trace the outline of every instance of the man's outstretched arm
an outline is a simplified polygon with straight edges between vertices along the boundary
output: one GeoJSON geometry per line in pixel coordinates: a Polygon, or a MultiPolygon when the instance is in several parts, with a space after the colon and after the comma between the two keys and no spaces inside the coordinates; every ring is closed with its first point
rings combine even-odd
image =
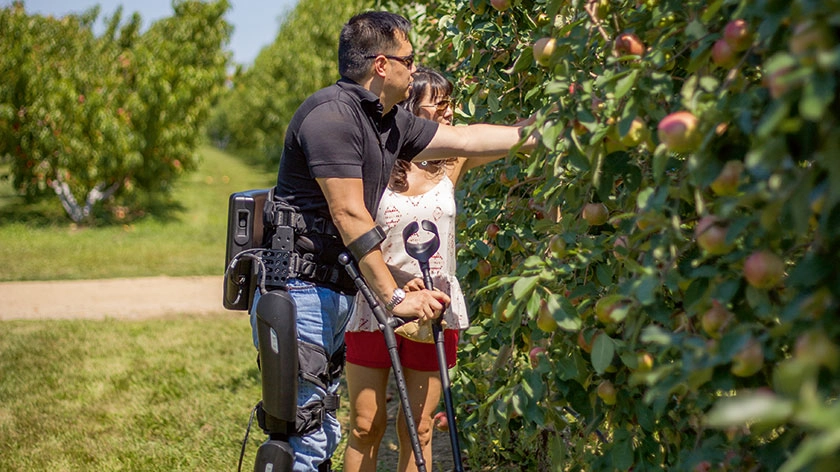
{"type": "MultiPolygon", "coordinates": [[[[429,145],[413,159],[413,161],[454,157],[474,158],[479,157],[492,157],[507,154],[524,136],[525,124],[532,120],[526,120],[519,124],[510,126],[485,124],[477,124],[466,126],[456,126],[440,125],[429,145]]],[[[528,151],[536,145],[536,139],[530,135],[523,143],[522,149],[528,151]]]]}

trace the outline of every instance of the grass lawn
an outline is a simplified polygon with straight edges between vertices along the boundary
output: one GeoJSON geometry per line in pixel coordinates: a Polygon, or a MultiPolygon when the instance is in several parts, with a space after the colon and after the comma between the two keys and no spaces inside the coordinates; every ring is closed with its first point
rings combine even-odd
{"type": "Polygon", "coordinates": [[[35,207],[28,208],[20,198],[13,194],[9,181],[0,181],[0,261],[0,281],[80,279],[168,275],[172,276],[221,275],[224,270],[224,261],[228,198],[231,193],[252,188],[266,188],[272,185],[276,177],[275,171],[267,171],[263,166],[249,166],[240,159],[206,145],[200,149],[201,163],[198,170],[185,176],[177,183],[174,195],[181,208],[163,218],[152,215],[128,225],[79,229],[64,215],[57,198],[48,200],[35,207]]]}
{"type": "MultiPolygon", "coordinates": [[[[259,378],[247,315],[232,312],[198,317],[185,316],[137,321],[7,321],[0,323],[0,440],[0,470],[7,471],[229,471],[236,470],[250,411],[261,396],[259,378]]],[[[266,437],[254,421],[241,470],[252,470],[257,448],[266,437]]],[[[340,465],[344,447],[343,441],[333,460],[340,465]]],[[[339,420],[347,424],[346,403],[339,412],[339,420]]]]}
{"type": "MultiPolygon", "coordinates": [[[[254,349],[249,349],[250,329],[247,318],[234,313],[208,317],[186,317],[139,321],[3,321],[0,341],[0,438],[4,450],[0,457],[0,471],[52,470],[60,471],[169,470],[235,470],[251,407],[260,399],[259,374],[254,361],[254,349]]],[[[258,442],[245,455],[251,468],[258,442]]],[[[252,431],[256,440],[262,441],[264,436],[258,427],[252,431]]]]}

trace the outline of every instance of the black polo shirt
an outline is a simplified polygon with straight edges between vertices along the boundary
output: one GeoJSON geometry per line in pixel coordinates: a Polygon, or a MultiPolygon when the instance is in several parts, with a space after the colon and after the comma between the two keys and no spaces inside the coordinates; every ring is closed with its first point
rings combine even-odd
{"type": "Polygon", "coordinates": [[[411,160],[429,144],[438,128],[438,123],[417,117],[401,107],[396,106],[383,117],[381,103],[376,95],[351,80],[343,79],[335,84],[320,90],[304,101],[294,115],[287,129],[278,175],[275,198],[297,208],[299,212],[313,213],[330,219],[327,201],[314,178],[359,178],[363,180],[365,206],[371,215],[375,215],[381,197],[388,183],[391,171],[396,159],[411,160]]]}

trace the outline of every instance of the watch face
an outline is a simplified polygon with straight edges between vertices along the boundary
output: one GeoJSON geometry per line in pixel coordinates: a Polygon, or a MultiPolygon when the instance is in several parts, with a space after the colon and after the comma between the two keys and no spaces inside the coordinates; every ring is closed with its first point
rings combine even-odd
{"type": "Polygon", "coordinates": [[[397,305],[403,301],[406,295],[404,290],[400,288],[396,288],[393,292],[390,301],[386,304],[386,309],[391,310],[397,305]]]}

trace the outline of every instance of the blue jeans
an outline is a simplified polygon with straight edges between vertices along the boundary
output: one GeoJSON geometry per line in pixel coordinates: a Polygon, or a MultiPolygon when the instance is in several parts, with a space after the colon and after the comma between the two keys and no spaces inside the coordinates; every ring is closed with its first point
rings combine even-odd
{"type": "MultiPolygon", "coordinates": [[[[314,284],[296,279],[291,279],[287,284],[287,289],[296,306],[297,318],[297,338],[302,341],[321,346],[325,349],[329,359],[344,343],[344,332],[349,319],[354,298],[314,284]]],[[[289,439],[295,454],[294,472],[316,471],[318,466],[333,455],[341,436],[341,427],[334,414],[327,414],[321,428],[305,436],[294,436],[289,439]]],[[[300,377],[299,382],[297,403],[298,407],[317,399],[323,400],[327,394],[335,394],[339,385],[339,379],[334,379],[326,390],[300,377]]],[[[251,321],[255,347],[257,344],[255,307],[259,297],[257,293],[251,312],[251,321]]]]}

